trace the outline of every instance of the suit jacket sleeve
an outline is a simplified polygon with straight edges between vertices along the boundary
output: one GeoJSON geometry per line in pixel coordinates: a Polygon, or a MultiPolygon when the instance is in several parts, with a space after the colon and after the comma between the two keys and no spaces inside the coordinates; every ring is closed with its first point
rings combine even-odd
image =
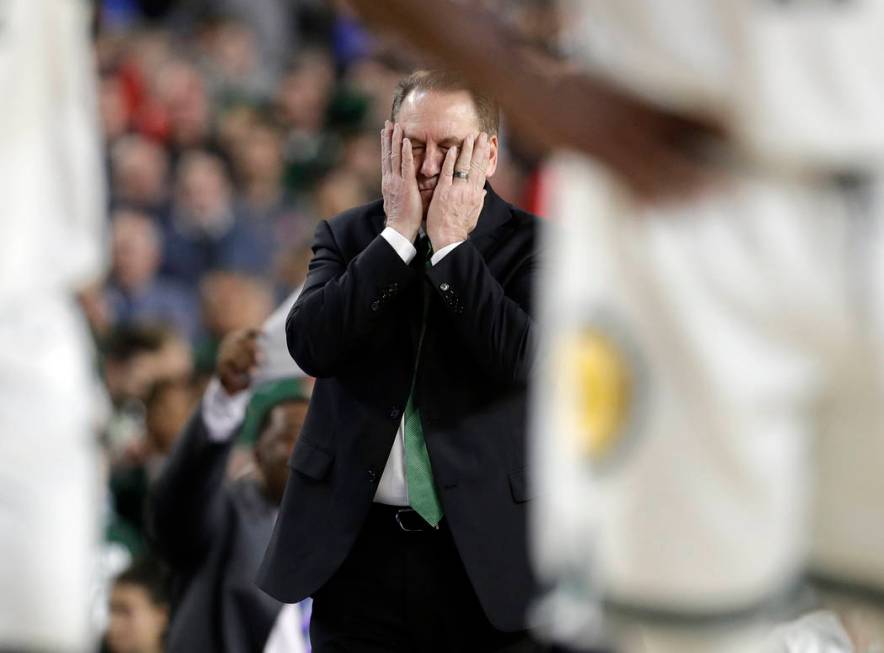
{"type": "Polygon", "coordinates": [[[531,312],[531,300],[537,264],[537,254],[526,256],[502,284],[490,272],[481,254],[468,239],[426,272],[449,315],[452,323],[474,355],[489,372],[503,382],[526,384],[535,358],[535,324],[531,312]]]}
{"type": "Polygon", "coordinates": [[[223,488],[228,458],[234,437],[225,442],[213,442],[209,436],[199,407],[186,427],[158,478],[151,486],[148,503],[148,524],[151,537],[159,553],[174,567],[187,567],[198,562],[216,538],[223,537],[226,512],[223,488]]]}
{"type": "Polygon", "coordinates": [[[347,261],[328,222],[324,221],[318,226],[313,247],[314,254],[302,292],[289,314],[286,323],[287,344],[292,357],[305,372],[316,377],[334,376],[358,348],[381,326],[392,319],[391,301],[409,284],[417,278],[418,273],[405,264],[389,243],[378,235],[358,255],[347,261]]]}

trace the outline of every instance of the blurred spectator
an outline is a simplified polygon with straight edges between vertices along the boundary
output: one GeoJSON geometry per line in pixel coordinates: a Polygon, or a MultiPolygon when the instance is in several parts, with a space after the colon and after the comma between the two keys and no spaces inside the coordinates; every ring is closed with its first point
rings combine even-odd
{"type": "Polygon", "coordinates": [[[258,235],[235,209],[231,182],[222,159],[206,151],[196,150],[185,153],[178,164],[173,206],[166,230],[163,271],[194,287],[205,273],[218,269],[246,271],[255,274],[267,273],[270,266],[270,254],[263,250],[258,235]]]}
{"type": "Polygon", "coordinates": [[[168,649],[169,653],[188,653],[199,650],[244,653],[265,650],[271,639],[284,651],[304,651],[301,635],[304,616],[296,606],[284,606],[258,589],[253,581],[270,536],[289,471],[287,463],[306,416],[307,401],[294,380],[283,380],[257,388],[249,403],[250,370],[258,363],[258,336],[255,330],[234,332],[225,339],[220,350],[217,377],[212,380],[197,411],[182,434],[180,442],[151,491],[150,524],[158,549],[172,567],[180,592],[172,620],[168,649]],[[224,480],[235,437],[242,424],[241,438],[254,443],[254,468],[232,483],[224,480]]]}
{"type": "Polygon", "coordinates": [[[252,115],[242,131],[241,136],[233,141],[232,146],[233,161],[241,192],[241,200],[252,215],[261,218],[271,214],[287,201],[282,183],[283,175],[283,135],[277,127],[268,121],[252,115]]]}
{"type": "Polygon", "coordinates": [[[192,371],[191,353],[188,344],[169,330],[156,327],[128,326],[115,328],[102,344],[104,381],[113,403],[113,413],[107,426],[105,445],[111,466],[137,463],[141,460],[144,449],[145,427],[145,402],[152,387],[161,380],[188,378],[192,371]]]}
{"type": "Polygon", "coordinates": [[[102,131],[107,142],[111,143],[126,133],[129,127],[130,116],[121,80],[115,75],[105,75],[100,79],[99,84],[98,108],[101,121],[102,131]]]}
{"type": "Polygon", "coordinates": [[[203,319],[205,328],[204,339],[197,345],[195,360],[197,370],[202,373],[214,371],[217,350],[220,342],[228,334],[234,331],[259,327],[273,309],[273,296],[269,287],[258,279],[238,274],[226,272],[216,272],[206,275],[200,286],[203,319]]]}
{"type": "Polygon", "coordinates": [[[374,57],[355,62],[348,68],[343,81],[351,91],[359,94],[368,99],[368,107],[365,123],[372,126],[381,126],[390,115],[390,99],[394,94],[395,87],[403,75],[403,67],[394,62],[378,57],[374,57]]]}
{"type": "Polygon", "coordinates": [[[266,67],[262,67],[254,33],[248,24],[228,17],[218,16],[204,22],[198,31],[201,54],[201,64],[214,102],[222,109],[230,104],[243,101],[256,102],[264,101],[270,96],[274,83],[274,78],[266,67]]]}
{"type": "Polygon", "coordinates": [[[165,62],[157,72],[155,79],[155,92],[168,123],[168,135],[169,143],[175,153],[191,148],[210,145],[212,137],[212,112],[205,82],[196,66],[186,59],[179,58],[165,62]]]}
{"type": "Polygon", "coordinates": [[[160,324],[173,328],[181,335],[191,340],[196,337],[198,325],[197,305],[194,293],[180,284],[157,276],[162,254],[159,230],[150,217],[135,210],[117,210],[114,215],[112,238],[112,271],[106,292],[106,300],[115,324],[160,324]]]}
{"type": "Polygon", "coordinates": [[[359,175],[350,169],[340,167],[331,171],[317,183],[313,197],[316,216],[326,219],[330,218],[350,208],[368,203],[372,198],[367,192],[359,175]]]}
{"type": "Polygon", "coordinates": [[[110,620],[105,640],[105,652],[110,653],[161,653],[165,650],[164,637],[169,622],[169,596],[165,572],[155,561],[145,559],[135,563],[116,578],[111,592],[110,605],[110,620]]]}
{"type": "Polygon", "coordinates": [[[314,49],[297,54],[279,85],[276,95],[276,105],[280,121],[287,130],[285,145],[285,158],[288,165],[287,181],[294,188],[304,188],[331,165],[334,155],[334,139],[324,131],[326,114],[331,100],[335,81],[335,74],[330,56],[323,50],[314,49]]]}
{"type": "Polygon", "coordinates": [[[158,380],[151,389],[146,401],[145,425],[146,429],[146,459],[150,478],[155,477],[160,468],[155,461],[162,461],[170,453],[192,410],[195,403],[193,391],[188,380],[171,378],[158,380]]]}
{"type": "Polygon", "coordinates": [[[363,188],[371,198],[380,196],[381,170],[379,163],[381,156],[380,144],[376,130],[360,130],[347,135],[344,141],[341,165],[358,177],[363,188]]]}
{"type": "Polygon", "coordinates": [[[285,251],[280,253],[275,261],[274,277],[275,283],[274,293],[277,301],[281,301],[288,297],[293,292],[301,287],[305,279],[310,261],[312,257],[311,240],[306,238],[302,243],[285,251]]]}
{"type": "Polygon", "coordinates": [[[131,135],[116,141],[111,150],[111,165],[112,199],[113,203],[136,207],[157,216],[164,212],[169,199],[169,163],[167,151],[156,142],[139,135],[131,135]]]}
{"type": "Polygon", "coordinates": [[[165,378],[185,378],[191,373],[192,365],[189,345],[173,332],[162,327],[133,325],[115,328],[103,344],[102,351],[104,358],[104,379],[111,398],[116,404],[127,399],[144,399],[154,383],[165,378]]]}
{"type": "Polygon", "coordinates": [[[161,468],[172,449],[192,410],[195,402],[194,394],[188,379],[164,378],[153,384],[144,402],[143,436],[133,441],[127,451],[127,455],[112,468],[109,482],[115,513],[121,520],[134,528],[139,535],[143,534],[145,505],[149,483],[158,476],[161,468]]]}
{"type": "Polygon", "coordinates": [[[208,18],[222,16],[230,20],[238,21],[247,26],[254,35],[260,54],[261,68],[273,76],[279,74],[285,60],[292,51],[294,38],[297,34],[295,6],[309,4],[308,0],[216,0],[180,0],[178,9],[173,13],[172,21],[183,34],[192,33],[197,23],[208,18]]]}
{"type": "Polygon", "coordinates": [[[261,248],[269,257],[275,282],[281,259],[286,257],[290,251],[311,239],[316,224],[304,211],[304,201],[299,202],[283,187],[283,148],[282,133],[277,126],[266,119],[253,116],[242,137],[235,140],[232,150],[234,165],[240,190],[237,204],[259,241],[261,248]]]}

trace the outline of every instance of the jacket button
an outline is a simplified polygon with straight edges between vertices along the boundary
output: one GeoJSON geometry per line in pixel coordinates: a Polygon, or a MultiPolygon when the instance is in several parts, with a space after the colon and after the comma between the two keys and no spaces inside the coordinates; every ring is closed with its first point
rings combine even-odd
{"type": "Polygon", "coordinates": [[[370,468],[367,473],[368,473],[369,482],[373,484],[377,481],[378,475],[377,470],[373,468],[370,468]]]}
{"type": "Polygon", "coordinates": [[[375,312],[379,310],[380,306],[380,302],[377,300],[373,300],[375,301],[372,301],[370,306],[371,310],[375,312]]]}
{"type": "Polygon", "coordinates": [[[444,282],[442,283],[441,283],[439,287],[441,291],[445,292],[446,291],[450,288],[450,285],[448,283],[444,282]]]}
{"type": "Polygon", "coordinates": [[[395,407],[390,410],[389,415],[390,419],[398,419],[401,415],[401,411],[399,408],[395,407]]]}

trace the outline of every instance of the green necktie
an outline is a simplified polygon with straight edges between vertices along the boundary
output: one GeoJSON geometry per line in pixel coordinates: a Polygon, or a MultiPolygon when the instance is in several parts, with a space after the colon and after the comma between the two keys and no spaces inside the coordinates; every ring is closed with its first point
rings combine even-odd
{"type": "MultiPolygon", "coordinates": [[[[410,506],[430,525],[437,526],[442,517],[443,511],[433,481],[432,471],[421,422],[419,410],[414,403],[414,382],[405,408],[404,440],[406,463],[406,474],[410,506]]],[[[418,343],[415,370],[415,378],[425,331],[428,303],[428,297],[425,298],[420,337],[418,343]]],[[[427,237],[423,237],[423,242],[419,243],[418,251],[425,256],[426,266],[430,265],[429,258],[432,253],[427,237]]]]}

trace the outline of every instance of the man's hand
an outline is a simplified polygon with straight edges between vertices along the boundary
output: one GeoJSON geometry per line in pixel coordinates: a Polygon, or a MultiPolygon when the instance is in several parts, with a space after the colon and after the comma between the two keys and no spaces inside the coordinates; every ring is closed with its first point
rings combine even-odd
{"type": "Polygon", "coordinates": [[[543,57],[530,54],[508,24],[480,4],[451,0],[349,0],[350,4],[373,25],[389,29],[469,78],[476,87],[495,97],[507,112],[510,125],[548,147],[581,151],[596,158],[619,177],[635,196],[646,202],[661,202],[688,197],[714,184],[719,173],[714,161],[723,148],[726,153],[729,136],[715,116],[689,116],[657,107],[598,78],[592,77],[543,57]],[[505,74],[503,62],[507,71],[518,70],[519,74],[505,74]]]}
{"type": "Polygon", "coordinates": [[[259,331],[252,329],[247,329],[233,332],[227,335],[220,345],[217,364],[217,375],[227,394],[231,396],[248,388],[261,357],[258,341],[259,331]]]}
{"type": "Polygon", "coordinates": [[[450,244],[465,240],[475,227],[482,209],[486,193],[484,186],[489,160],[490,144],[488,135],[484,132],[478,135],[472,134],[464,140],[459,156],[456,148],[449,148],[428,210],[427,221],[427,232],[434,250],[438,251],[450,244]]]}
{"type": "Polygon", "coordinates": [[[386,219],[386,226],[393,228],[412,242],[416,239],[422,220],[422,203],[418,188],[412,151],[410,141],[403,137],[401,125],[386,121],[385,126],[381,133],[382,155],[382,189],[386,219]]]}

